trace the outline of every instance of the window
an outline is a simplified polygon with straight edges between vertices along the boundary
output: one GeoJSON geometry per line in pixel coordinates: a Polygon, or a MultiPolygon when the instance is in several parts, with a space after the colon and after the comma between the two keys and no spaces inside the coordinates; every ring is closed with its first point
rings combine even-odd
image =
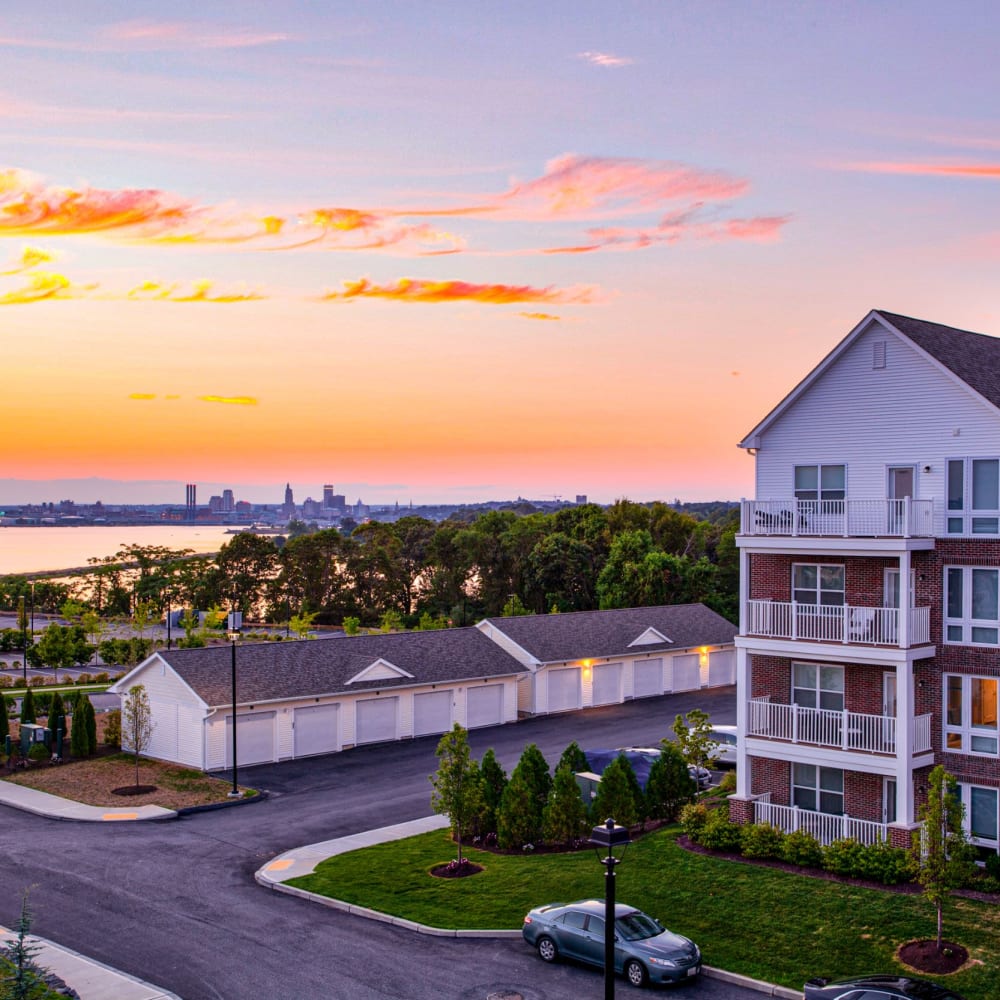
{"type": "Polygon", "coordinates": [[[812,564],[794,564],[792,574],[792,593],[793,601],[804,604],[831,606],[843,606],[845,591],[844,565],[812,564]]]}
{"type": "Polygon", "coordinates": [[[947,533],[972,535],[979,534],[1000,535],[1000,458],[968,458],[947,460],[947,533]]]}
{"type": "Polygon", "coordinates": [[[946,643],[997,646],[1000,642],[1000,569],[965,567],[945,567],[945,639],[946,643]]]}
{"type": "Polygon", "coordinates": [[[998,789],[960,784],[959,791],[965,810],[967,831],[976,843],[996,847],[1000,842],[1000,822],[998,822],[998,789]]]}
{"type": "Polygon", "coordinates": [[[1000,732],[998,728],[998,695],[1000,691],[1000,680],[993,678],[949,674],[945,676],[944,709],[945,749],[966,753],[996,756],[1000,750],[1000,732]]]}
{"type": "Polygon", "coordinates": [[[843,815],[843,771],[839,769],[796,763],[793,765],[792,782],[792,800],[794,805],[806,810],[835,815],[843,815]]]}
{"type": "Polygon", "coordinates": [[[846,465],[803,465],[794,467],[794,489],[796,500],[844,500],[846,493],[846,465]]]}
{"type": "Polygon", "coordinates": [[[810,708],[816,708],[835,711],[844,711],[844,668],[840,666],[829,666],[810,663],[792,663],[792,700],[794,704],[810,708]]]}

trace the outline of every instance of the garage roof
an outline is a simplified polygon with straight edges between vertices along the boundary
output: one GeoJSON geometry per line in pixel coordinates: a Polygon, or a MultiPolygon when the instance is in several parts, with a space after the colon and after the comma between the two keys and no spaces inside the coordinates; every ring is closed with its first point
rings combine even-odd
{"type": "Polygon", "coordinates": [[[566,662],[579,659],[628,656],[708,645],[733,644],[738,628],[720,615],[700,603],[692,604],[485,619],[479,626],[492,627],[512,640],[540,663],[566,662]]]}
{"type": "MultiPolygon", "coordinates": [[[[523,674],[526,668],[475,628],[456,629],[283,642],[249,643],[237,646],[237,704],[250,704],[378,689],[389,689],[523,674]],[[388,671],[373,671],[371,676],[364,676],[365,669],[382,660],[413,676],[384,677],[388,671]]],[[[198,649],[162,650],[153,656],[163,659],[209,707],[224,706],[232,702],[231,679],[232,649],[226,645],[198,649]]]]}

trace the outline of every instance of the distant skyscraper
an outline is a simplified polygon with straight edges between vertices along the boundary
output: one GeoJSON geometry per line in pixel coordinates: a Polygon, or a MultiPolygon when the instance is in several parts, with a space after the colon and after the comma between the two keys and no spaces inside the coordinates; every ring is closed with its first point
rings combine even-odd
{"type": "Polygon", "coordinates": [[[588,499],[586,495],[576,495],[575,503],[578,505],[582,505],[586,504],[588,499]]]}
{"type": "Polygon", "coordinates": [[[224,512],[232,512],[234,509],[234,492],[230,489],[225,489],[222,495],[221,510],[224,512]]]}
{"type": "Polygon", "coordinates": [[[286,483],[285,496],[284,502],[281,508],[282,515],[288,517],[293,517],[296,511],[293,494],[290,484],[286,483]]]}
{"type": "Polygon", "coordinates": [[[292,490],[289,483],[286,483],[286,487],[285,491],[284,500],[285,505],[294,505],[293,491],[292,490]]]}
{"type": "Polygon", "coordinates": [[[345,495],[333,494],[331,506],[336,509],[342,510],[346,508],[346,499],[345,495]]]}
{"type": "Polygon", "coordinates": [[[323,508],[328,509],[334,507],[333,499],[334,497],[334,487],[331,483],[323,486],[323,508]]]}
{"type": "Polygon", "coordinates": [[[196,484],[186,484],[186,515],[188,520],[194,520],[196,515],[196,484]]]}

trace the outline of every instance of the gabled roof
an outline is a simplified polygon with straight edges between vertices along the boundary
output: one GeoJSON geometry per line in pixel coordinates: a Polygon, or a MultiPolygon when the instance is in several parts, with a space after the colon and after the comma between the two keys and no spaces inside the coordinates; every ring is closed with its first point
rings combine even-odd
{"type": "Polygon", "coordinates": [[[413,678],[412,674],[383,658],[379,657],[354,676],[348,679],[345,683],[350,685],[367,681],[384,680],[394,680],[402,678],[413,678]]]}
{"type": "Polygon", "coordinates": [[[637,654],[733,643],[737,630],[734,625],[702,604],[665,606],[486,619],[493,628],[507,636],[542,663],[568,662],[585,658],[633,657],[637,654]],[[646,642],[653,637],[651,629],[661,634],[661,642],[646,642]]]}
{"type": "MultiPolygon", "coordinates": [[[[475,628],[456,629],[283,642],[251,643],[237,646],[237,703],[243,705],[378,689],[384,691],[402,687],[525,674],[525,667],[475,628]],[[393,665],[395,677],[378,676],[392,671],[375,671],[362,676],[380,661],[393,665]]],[[[197,649],[161,650],[157,653],[210,708],[231,704],[232,649],[227,645],[197,649]]]]}
{"type": "Polygon", "coordinates": [[[1000,410],[1000,338],[959,329],[882,310],[873,310],[737,445],[742,448],[759,447],[761,434],[804,394],[807,390],[854,341],[869,329],[873,321],[908,341],[922,354],[993,407],[1000,410]]]}

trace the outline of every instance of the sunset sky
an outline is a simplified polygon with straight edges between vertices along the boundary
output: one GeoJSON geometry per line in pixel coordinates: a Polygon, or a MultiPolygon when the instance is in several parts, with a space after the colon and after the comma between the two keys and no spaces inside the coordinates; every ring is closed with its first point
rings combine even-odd
{"type": "Polygon", "coordinates": [[[6,3],[0,13],[0,501],[183,502],[183,482],[198,483],[200,501],[228,486],[242,499],[279,503],[287,480],[300,501],[330,481],[352,501],[415,503],[586,494],[593,500],[733,499],[752,494],[752,460],[734,445],[872,307],[1000,335],[1000,59],[1000,6],[986,3],[581,2],[369,3],[53,0],[44,8],[6,3]]]}

